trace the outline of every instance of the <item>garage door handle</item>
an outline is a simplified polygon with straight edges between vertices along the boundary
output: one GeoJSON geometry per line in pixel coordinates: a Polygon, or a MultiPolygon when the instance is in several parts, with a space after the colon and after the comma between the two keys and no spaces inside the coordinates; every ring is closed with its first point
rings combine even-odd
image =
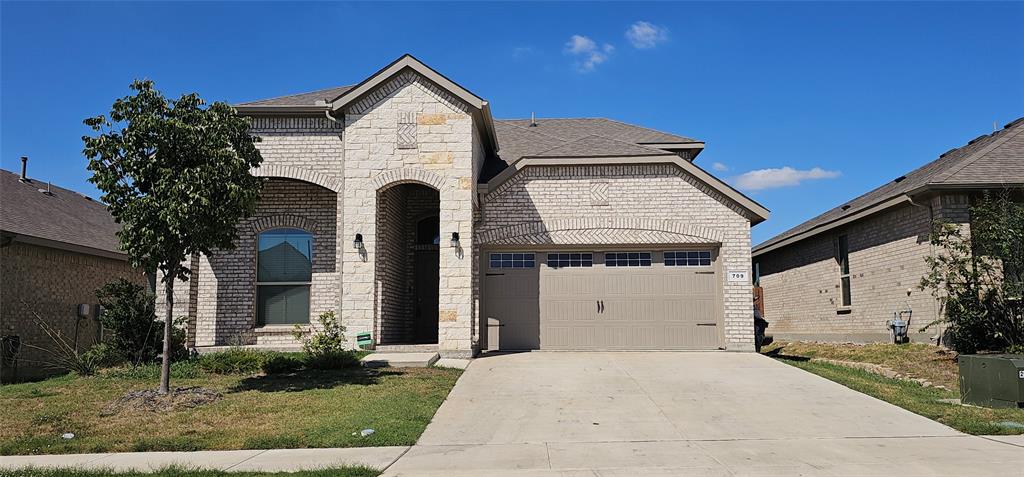
{"type": "Polygon", "coordinates": [[[712,275],[716,273],[713,271],[697,271],[696,274],[707,274],[712,275]]]}
{"type": "Polygon", "coordinates": [[[486,276],[504,276],[504,273],[486,273],[486,276]]]}
{"type": "Polygon", "coordinates": [[[697,326],[717,326],[717,323],[711,322],[709,323],[697,323],[697,326]]]}

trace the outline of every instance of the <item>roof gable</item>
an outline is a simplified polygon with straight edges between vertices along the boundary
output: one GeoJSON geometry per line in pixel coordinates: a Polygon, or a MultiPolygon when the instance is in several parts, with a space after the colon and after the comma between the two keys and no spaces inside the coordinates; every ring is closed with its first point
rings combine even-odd
{"type": "Polygon", "coordinates": [[[437,85],[474,108],[480,110],[485,109],[489,103],[426,65],[411,55],[406,54],[401,57],[330,101],[330,106],[333,111],[338,111],[369,93],[386,81],[407,69],[414,71],[437,85]]]}

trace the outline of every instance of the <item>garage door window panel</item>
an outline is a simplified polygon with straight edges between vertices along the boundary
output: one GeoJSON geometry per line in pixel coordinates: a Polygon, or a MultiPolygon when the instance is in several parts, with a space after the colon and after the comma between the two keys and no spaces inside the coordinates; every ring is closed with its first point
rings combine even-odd
{"type": "Polygon", "coordinates": [[[608,267],[648,267],[652,265],[652,252],[605,252],[605,265],[608,267]]]}
{"type": "Polygon", "coordinates": [[[534,268],[536,264],[534,253],[491,253],[489,256],[489,267],[492,269],[505,269],[512,268],[516,269],[529,268],[534,268]]]}
{"type": "Polygon", "coordinates": [[[593,266],[593,253],[576,253],[568,252],[564,253],[560,252],[558,253],[549,253],[547,256],[547,265],[551,268],[584,268],[593,266]]]}
{"type": "Polygon", "coordinates": [[[668,251],[664,252],[664,266],[693,267],[702,267],[711,266],[712,260],[712,255],[711,251],[705,250],[697,251],[668,251]]]}

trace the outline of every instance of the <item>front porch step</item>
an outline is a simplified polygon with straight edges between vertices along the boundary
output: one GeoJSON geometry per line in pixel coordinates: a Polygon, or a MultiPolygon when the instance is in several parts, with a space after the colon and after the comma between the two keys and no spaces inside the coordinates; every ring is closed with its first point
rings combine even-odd
{"type": "Polygon", "coordinates": [[[370,354],[361,359],[362,365],[366,367],[429,367],[435,363],[439,358],[438,352],[380,352],[378,351],[370,354]]]}
{"type": "Polygon", "coordinates": [[[375,351],[383,353],[423,353],[436,352],[440,349],[437,344],[393,344],[391,345],[379,345],[375,347],[375,351]]]}

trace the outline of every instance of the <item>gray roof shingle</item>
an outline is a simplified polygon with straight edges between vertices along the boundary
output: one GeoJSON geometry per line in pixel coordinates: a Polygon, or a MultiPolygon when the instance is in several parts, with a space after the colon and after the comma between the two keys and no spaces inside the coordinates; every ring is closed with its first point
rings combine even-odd
{"type": "Polygon", "coordinates": [[[601,136],[591,135],[569,142],[560,145],[529,156],[543,158],[568,157],[650,156],[655,155],[673,155],[673,153],[666,151],[626,142],[616,140],[601,136]]]}
{"type": "Polygon", "coordinates": [[[598,157],[623,156],[668,155],[672,153],[657,148],[656,144],[675,143],[702,143],[702,141],[603,118],[559,118],[555,119],[535,119],[536,126],[531,126],[531,119],[494,120],[499,149],[497,156],[487,157],[480,178],[480,182],[488,181],[511,164],[524,157],[598,157]]]}
{"type": "Polygon", "coordinates": [[[318,101],[331,101],[351,89],[353,85],[343,86],[330,88],[309,92],[289,95],[240,103],[236,106],[316,106],[318,101]]]}
{"type": "Polygon", "coordinates": [[[1003,129],[990,134],[981,136],[960,147],[944,153],[937,159],[877,188],[790,229],[754,247],[755,252],[787,239],[859,212],[890,199],[927,187],[963,187],[985,185],[1006,185],[1019,186],[1024,185],[1024,117],[1007,124],[1003,129]]]}
{"type": "Polygon", "coordinates": [[[104,204],[73,191],[55,186],[50,187],[50,195],[38,191],[47,189],[47,183],[32,179],[27,182],[19,181],[19,175],[5,170],[0,170],[0,231],[97,249],[102,251],[123,254],[116,234],[122,228],[115,221],[104,204]]]}

